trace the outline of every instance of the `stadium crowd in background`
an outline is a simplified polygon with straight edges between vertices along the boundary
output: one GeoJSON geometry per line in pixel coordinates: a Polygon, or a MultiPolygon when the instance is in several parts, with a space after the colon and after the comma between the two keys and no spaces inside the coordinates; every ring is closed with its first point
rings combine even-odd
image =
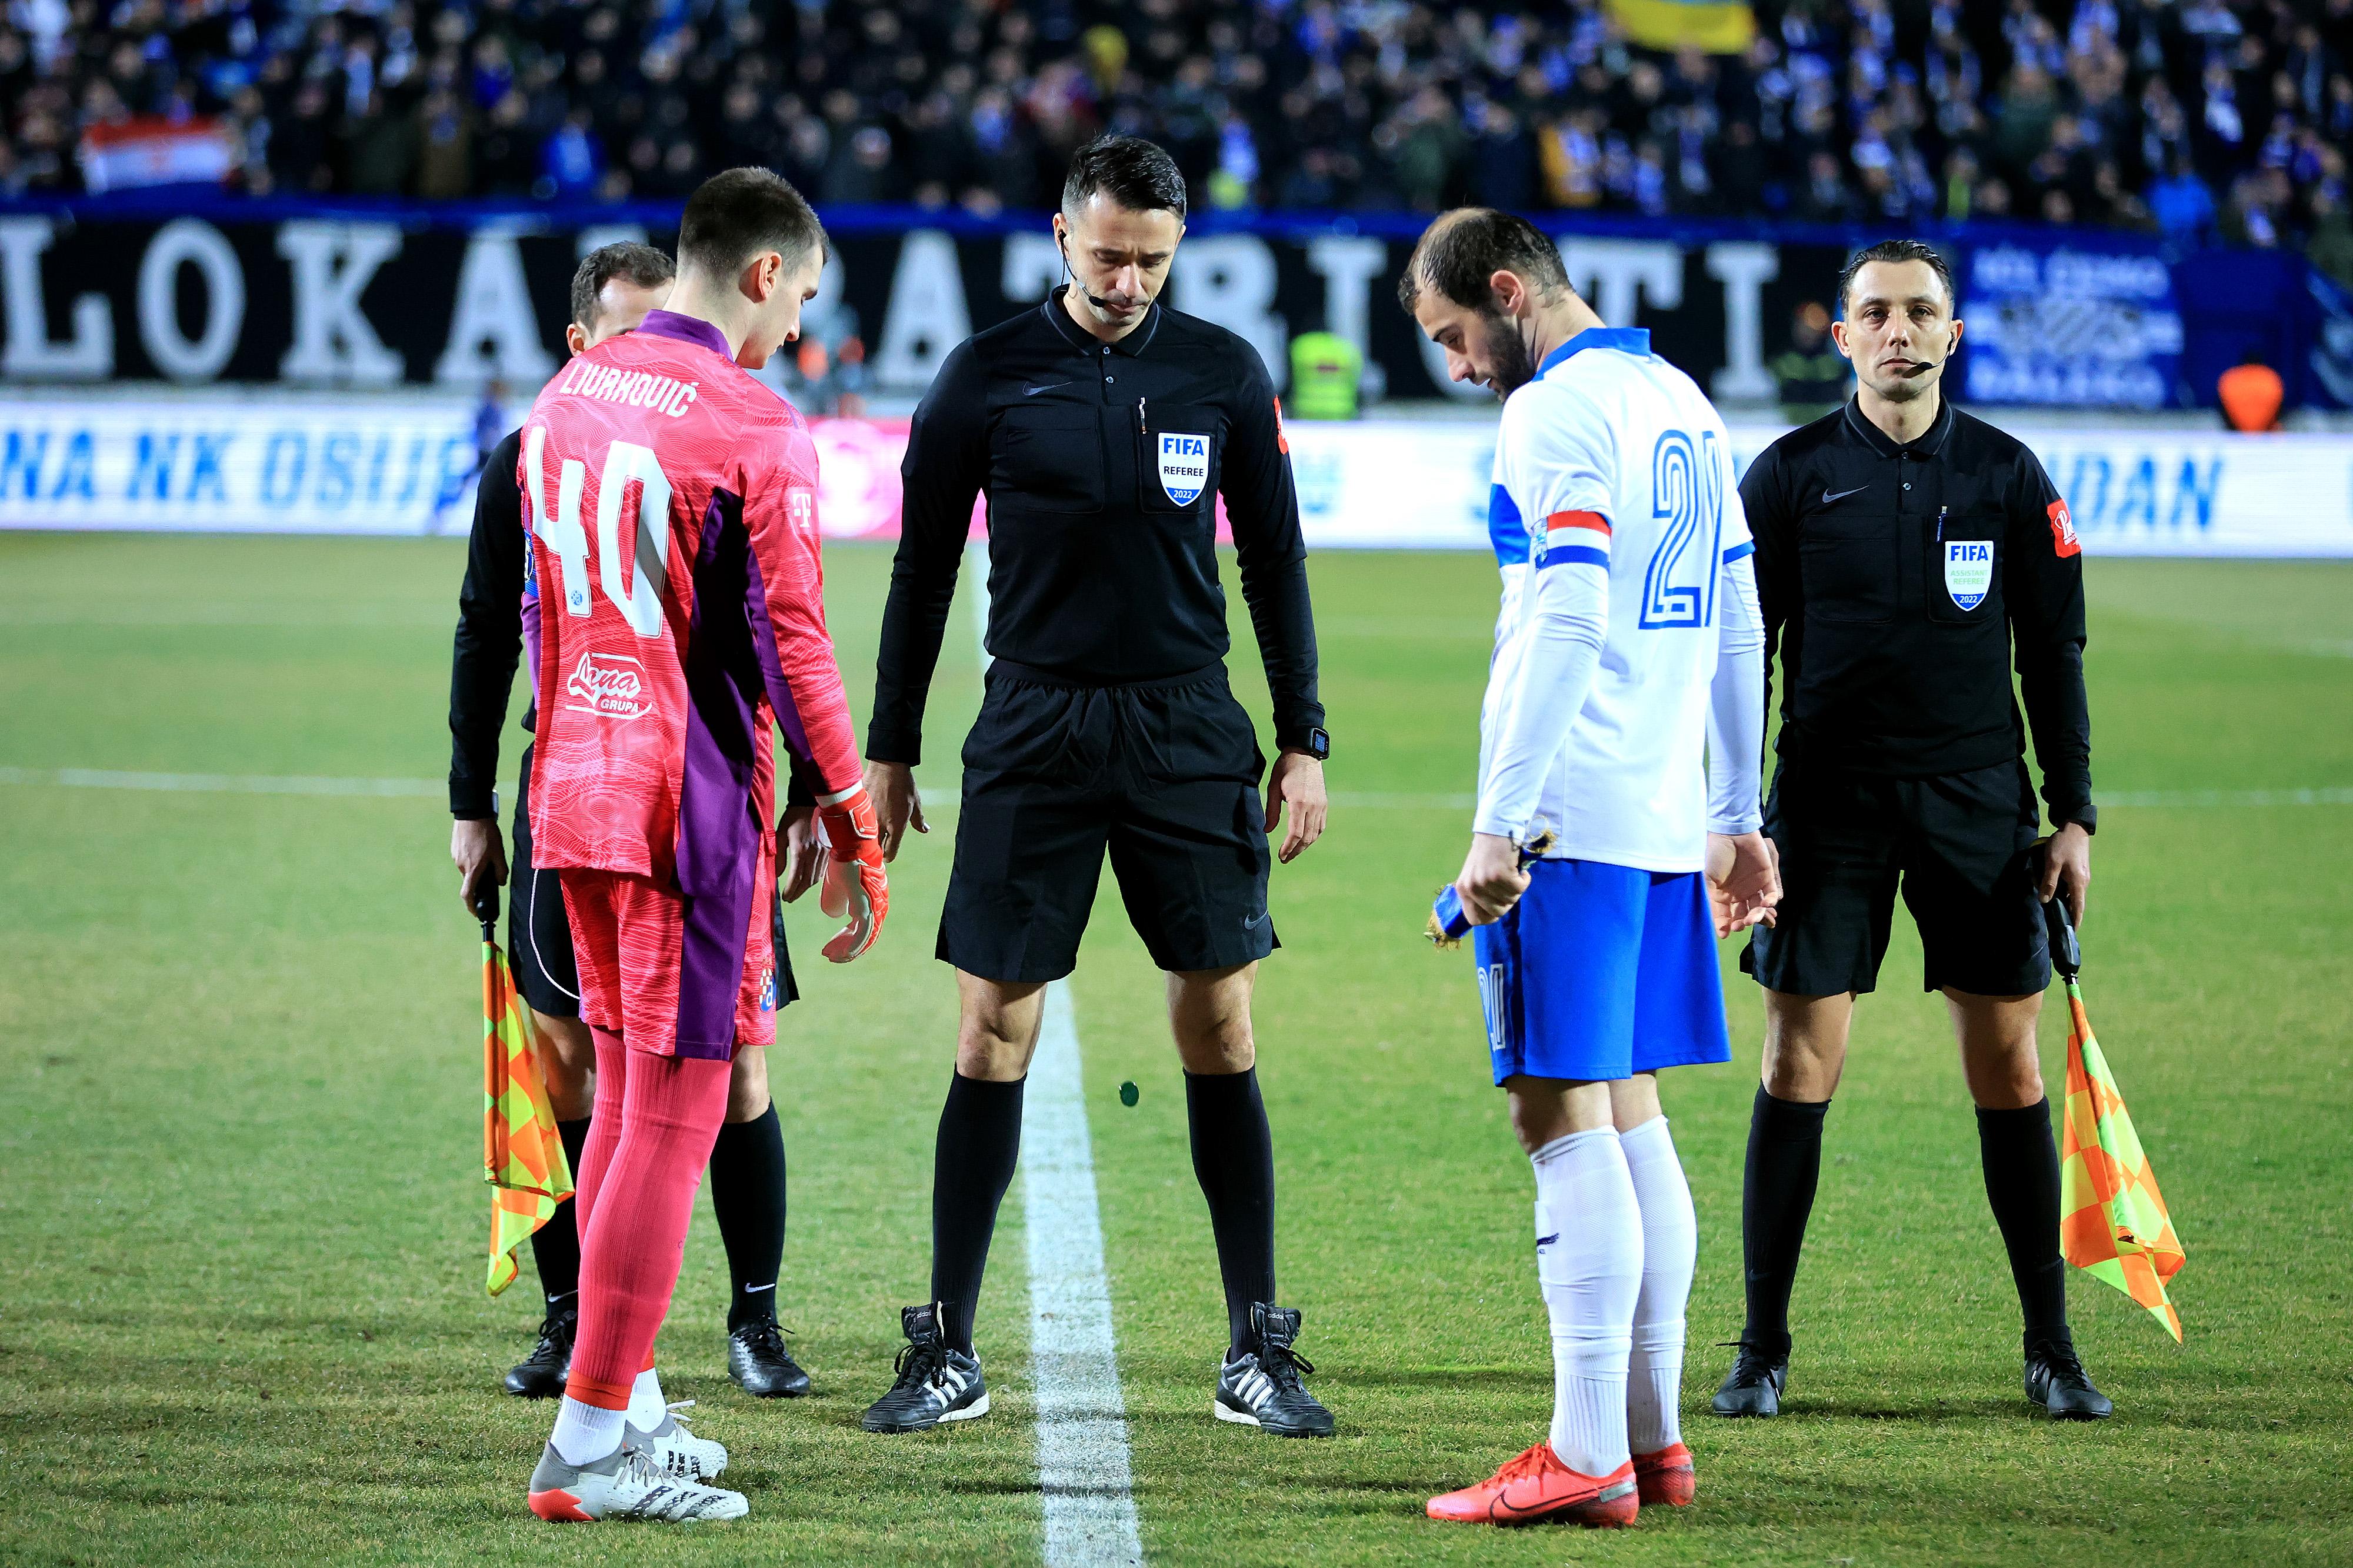
{"type": "Polygon", "coordinates": [[[1631,47],[1605,0],[1447,6],[1400,0],[917,0],[858,5],[804,0],[8,0],[0,31],[0,193],[81,190],[92,153],[143,119],[216,129],[227,181],[246,192],[462,197],[678,198],[715,169],[752,162],[777,169],[823,205],[896,201],[988,211],[1047,207],[1072,148],[1106,128],[1152,136],[1176,152],[1202,207],[1431,211],[1464,199],[1508,207],[1898,222],[1995,216],[2057,224],[2105,224],[2264,247],[2306,244],[2323,268],[2353,282],[2344,150],[2353,143],[2353,0],[1765,0],[1745,54],[1659,53],[1631,47]]]}

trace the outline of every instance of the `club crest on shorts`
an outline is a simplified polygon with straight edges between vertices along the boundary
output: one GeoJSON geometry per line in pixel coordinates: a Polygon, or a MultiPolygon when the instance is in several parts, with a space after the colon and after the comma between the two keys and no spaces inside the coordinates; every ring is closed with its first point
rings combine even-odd
{"type": "Polygon", "coordinates": [[[1983,602],[1989,589],[1993,567],[1993,544],[1988,541],[1951,541],[1945,543],[1944,580],[1949,595],[1960,611],[1971,611],[1983,602]]]}
{"type": "Polygon", "coordinates": [[[763,969],[759,991],[758,1010],[762,1012],[774,1012],[776,1006],[776,970],[771,966],[763,969]]]}
{"type": "Polygon", "coordinates": [[[1208,437],[1183,433],[1164,433],[1159,436],[1157,456],[1160,482],[1170,501],[1180,508],[1192,505],[1206,489],[1209,458],[1209,445],[1208,437]]]}

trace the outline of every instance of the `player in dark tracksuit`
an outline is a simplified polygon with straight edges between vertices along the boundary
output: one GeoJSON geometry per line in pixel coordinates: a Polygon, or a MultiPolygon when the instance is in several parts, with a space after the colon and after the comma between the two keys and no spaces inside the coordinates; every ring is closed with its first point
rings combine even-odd
{"type": "Polygon", "coordinates": [[[1763,827],[1778,848],[1784,892],[1773,926],[1757,928],[1741,963],[1766,990],[1767,1036],[1743,1185],[1747,1319],[1733,1369],[1713,1403],[1722,1415],[1776,1415],[1790,1357],[1788,1305],[1819,1171],[1824,1116],[1842,1067],[1854,995],[1873,989],[1899,886],[1925,947],[1924,986],[1947,997],[1978,1120],[1985,1182],[2022,1306],[2027,1395],[2055,1416],[2096,1419],[2111,1410],[2077,1360],[2066,1321],[2058,1161],[2036,1050],[2036,1022],[2051,972],[2042,903],[2059,893],[2081,918],[2096,816],[2091,801],[2081,553],[2065,505],[2035,457],[2013,437],[1950,406],[1938,384],[1961,332],[1946,264],[1924,244],[1894,240],[1859,253],[1841,280],[1840,346],[1853,363],[1861,390],[1844,407],[1781,438],[1751,465],[1740,485],[1753,535],[1768,658],[1781,658],[1783,723],[1763,827]],[[2031,726],[2052,831],[2047,841],[2023,752],[2031,726]],[[2013,663],[2026,708],[2022,725],[2010,683],[2013,663]]]}
{"type": "Polygon", "coordinates": [[[1324,735],[1301,529],[1274,390],[1255,352],[1230,332],[1155,303],[1184,229],[1185,184],[1166,152],[1134,138],[1108,137],[1079,150],[1054,226],[1074,279],[1038,309],[977,335],[951,353],[915,416],[906,459],[904,522],[882,633],[867,776],[888,856],[911,821],[923,827],[909,770],[919,760],[923,711],[976,495],[988,497],[990,666],[984,708],[964,747],[962,804],[937,954],[957,969],[963,1014],[955,1069],[940,1124],[934,1180],[932,1300],[902,1314],[910,1342],[896,1384],[866,1413],[869,1430],[909,1432],[987,1413],[972,1322],[997,1208],[1016,1166],[1024,1079],[1040,1031],[1045,984],[1071,973],[1107,853],[1130,918],[1167,981],[1171,1025],[1185,1068],[1195,1166],[1210,1210],[1229,1310],[1228,1344],[1211,1409],[1221,1419],[1295,1436],[1329,1434],[1333,1419],[1305,1389],[1292,1345],[1300,1314],[1273,1305],[1273,1170],[1248,1011],[1257,963],[1277,946],[1268,904],[1269,835],[1288,805],[1287,862],[1323,828],[1324,735]],[[1214,531],[1222,494],[1273,701],[1277,759],[1260,803],[1264,759],[1223,667],[1228,640],[1214,531]]]}
{"type": "MultiPolygon", "coordinates": [[[[469,908],[480,879],[508,880],[497,823],[498,752],[518,655],[528,646],[536,670],[538,604],[517,477],[519,432],[494,446],[480,473],[455,643],[450,710],[452,850],[469,908]]],[[[786,1352],[774,1314],[786,1210],[785,1149],[767,1085],[765,1047],[738,1051],[727,1111],[710,1162],[711,1192],[734,1281],[729,1318],[730,1376],[760,1397],[806,1394],[809,1378],[786,1352]]],[[[580,1012],[579,983],[565,902],[555,872],[532,864],[528,802],[533,751],[525,744],[513,804],[513,879],[508,904],[507,949],[520,993],[535,1017],[557,1129],[576,1173],[590,1123],[595,1050],[580,1012]]],[[[669,258],[649,246],[618,243],[585,258],[574,278],[567,340],[575,353],[635,326],[666,297],[673,270],[669,258]]],[[[577,1323],[579,1248],[573,1205],[567,1200],[531,1238],[547,1312],[533,1352],[506,1374],[506,1391],[527,1398],[563,1394],[577,1323]]],[[[814,879],[818,863],[807,820],[814,798],[797,775],[791,782],[784,896],[796,898],[814,879]]],[[[775,934],[778,1007],[795,999],[780,921],[775,934]]]]}

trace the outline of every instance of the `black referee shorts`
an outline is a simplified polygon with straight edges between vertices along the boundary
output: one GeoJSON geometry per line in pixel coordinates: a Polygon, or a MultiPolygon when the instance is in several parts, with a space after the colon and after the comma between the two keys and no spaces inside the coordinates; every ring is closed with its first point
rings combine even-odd
{"type": "MultiPolygon", "coordinates": [[[[580,986],[568,917],[557,871],[533,866],[530,831],[529,790],[533,747],[527,743],[522,754],[512,825],[508,909],[507,953],[519,994],[534,1013],[543,1016],[576,1019],[580,1015],[580,986]]],[[[780,889],[771,889],[773,947],[778,1011],[798,998],[785,940],[780,889]]]]}
{"type": "Polygon", "coordinates": [[[963,785],[955,858],[935,954],[976,977],[1008,982],[1046,982],[1071,973],[1107,852],[1130,919],[1157,966],[1173,973],[1218,969],[1262,960],[1278,945],[1266,902],[1271,857],[1258,788],[1264,764],[1251,724],[1218,665],[1163,681],[1109,687],[1075,687],[1001,659],[990,667],[983,707],[963,749],[963,785]]]}
{"type": "Polygon", "coordinates": [[[533,867],[530,829],[529,792],[533,749],[528,743],[522,750],[512,821],[508,910],[508,956],[518,991],[534,1013],[546,1016],[576,1019],[580,1014],[579,982],[568,919],[557,871],[533,867]]]}
{"type": "Polygon", "coordinates": [[[1986,995],[2040,994],[2052,977],[2046,932],[2036,890],[2040,815],[2025,763],[2021,759],[1967,773],[1916,779],[1892,778],[1786,757],[1778,767],[1764,814],[1764,830],[1778,848],[1784,893],[1774,927],[1755,927],[1740,967],[1771,990],[1806,996],[1872,991],[1887,946],[1898,886],[1922,937],[1925,987],[1986,995]]]}

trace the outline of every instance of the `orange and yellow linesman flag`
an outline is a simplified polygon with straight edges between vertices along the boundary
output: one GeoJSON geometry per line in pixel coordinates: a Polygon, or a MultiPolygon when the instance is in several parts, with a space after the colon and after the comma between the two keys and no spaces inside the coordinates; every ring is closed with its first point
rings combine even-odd
{"type": "Polygon", "coordinates": [[[2062,1247],[2066,1260],[2126,1294],[2158,1319],[2178,1342],[2183,1338],[2179,1318],[2167,1295],[2167,1284],[2185,1263],[2184,1252],[2115,1079],[2089,1026],[2080,987],[2078,949],[2063,905],[2052,903],[2052,956],[2065,984],[2071,1019],[2062,1140],[2062,1247]]]}
{"type": "Polygon", "coordinates": [[[1609,10],[1630,42],[1641,47],[1671,52],[1689,47],[1717,55],[1746,52],[1756,37],[1756,19],[1750,5],[1722,0],[1609,0],[1609,10]]]}
{"type": "MultiPolygon", "coordinates": [[[[493,938],[496,890],[485,890],[489,913],[483,917],[484,1175],[494,1190],[487,1288],[491,1297],[501,1293],[520,1274],[513,1254],[574,1193],[574,1179],[555,1124],[535,1048],[535,1034],[514,985],[508,963],[493,938]]],[[[486,899],[478,896],[477,913],[482,913],[486,899]]]]}

